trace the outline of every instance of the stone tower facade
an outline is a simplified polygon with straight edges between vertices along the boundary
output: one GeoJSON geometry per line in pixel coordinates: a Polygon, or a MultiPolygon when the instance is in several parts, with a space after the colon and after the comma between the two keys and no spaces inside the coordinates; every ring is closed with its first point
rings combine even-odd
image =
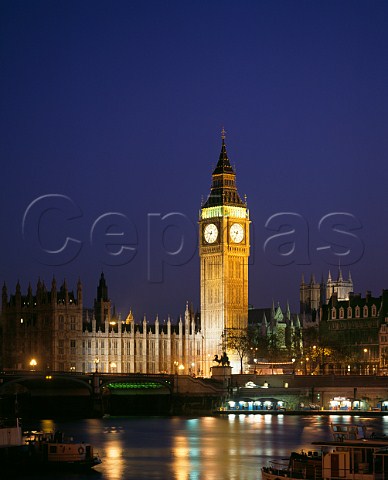
{"type": "MultiPolygon", "coordinates": [[[[217,165],[212,174],[212,182],[210,194],[200,210],[199,221],[200,288],[201,316],[201,328],[204,344],[205,374],[209,373],[214,355],[218,354],[227,349],[227,335],[239,335],[246,331],[248,323],[248,260],[250,248],[249,237],[249,212],[245,201],[242,201],[236,187],[236,176],[228,157],[225,142],[225,136],[223,130],[221,151],[217,165]]],[[[238,359],[233,357],[233,352],[227,352],[232,366],[239,367],[238,359]]]]}
{"type": "Polygon", "coordinates": [[[3,286],[2,297],[2,326],[3,348],[2,362],[5,369],[20,370],[29,370],[33,364],[38,370],[65,371],[76,371],[77,346],[83,329],[82,310],[82,284],[78,281],[76,294],[68,289],[66,281],[58,288],[54,277],[51,285],[51,289],[47,289],[43,281],[38,281],[34,294],[30,284],[26,294],[22,294],[19,281],[16,286],[16,292],[8,297],[6,285],[3,286]]]}
{"type": "Polygon", "coordinates": [[[321,306],[329,303],[330,299],[334,294],[338,301],[349,300],[349,296],[353,290],[353,283],[350,271],[348,279],[344,279],[341,268],[339,267],[337,279],[333,279],[330,271],[329,271],[326,283],[322,278],[320,283],[316,282],[314,275],[311,275],[310,282],[306,282],[303,275],[300,287],[300,313],[302,322],[304,326],[308,326],[309,323],[315,324],[319,323],[320,310],[321,306]]]}

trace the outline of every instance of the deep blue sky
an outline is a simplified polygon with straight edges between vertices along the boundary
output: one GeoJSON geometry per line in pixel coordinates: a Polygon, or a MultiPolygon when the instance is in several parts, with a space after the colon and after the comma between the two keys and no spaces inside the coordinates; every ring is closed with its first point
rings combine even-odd
{"type": "MultiPolygon", "coordinates": [[[[53,274],[74,289],[79,276],[84,284],[85,306],[92,305],[101,270],[106,274],[110,297],[124,317],[131,306],[137,317],[171,314],[175,318],[189,300],[199,307],[199,263],[194,236],[202,197],[209,193],[212,170],[220,154],[220,129],[225,125],[229,158],[236,167],[239,192],[247,195],[253,225],[250,276],[250,303],[264,307],[277,300],[284,304],[288,298],[294,311],[298,309],[301,272],[327,275],[329,267],[335,272],[340,257],[329,251],[326,256],[315,248],[337,241],[336,253],[351,252],[340,259],[345,275],[350,267],[357,293],[369,289],[378,296],[388,286],[387,261],[388,229],[386,214],[388,190],[388,2],[379,1],[105,1],[0,1],[0,124],[1,194],[0,277],[13,293],[18,278],[25,292],[30,280],[34,287],[39,277],[50,285],[53,274]],[[265,252],[262,245],[274,233],[264,227],[268,219],[280,212],[295,212],[297,253],[286,258],[281,267],[273,242],[265,252]],[[103,232],[113,219],[121,222],[126,217],[132,226],[125,225],[127,243],[137,243],[136,254],[126,265],[106,265],[121,260],[103,252],[103,232]],[[319,219],[333,212],[346,212],[347,229],[360,226],[352,235],[318,232],[319,219]],[[68,235],[83,243],[74,260],[41,251],[59,249],[68,235]],[[181,231],[185,237],[182,254],[169,259],[163,249],[178,248],[181,231]],[[166,265],[162,276],[160,266],[163,259],[179,265],[166,265]],[[46,198],[28,207],[35,200],[50,193],[61,196],[46,198]],[[166,230],[163,245],[161,233],[171,220],[173,227],[166,230]],[[148,223],[148,214],[161,214],[148,223]],[[100,216],[116,211],[120,216],[100,216]]],[[[111,233],[123,230],[123,224],[111,228],[111,233]]]]}

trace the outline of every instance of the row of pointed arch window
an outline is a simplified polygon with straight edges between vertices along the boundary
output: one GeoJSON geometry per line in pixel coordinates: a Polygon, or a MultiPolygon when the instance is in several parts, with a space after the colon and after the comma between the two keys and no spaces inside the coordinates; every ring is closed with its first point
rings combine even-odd
{"type": "MultiPolygon", "coordinates": [[[[337,315],[337,310],[334,306],[331,311],[331,318],[334,319],[344,319],[345,317],[345,310],[342,306],[338,310],[338,318],[337,315]]],[[[361,310],[360,306],[356,306],[354,309],[354,317],[356,318],[360,318],[361,314],[361,310]]],[[[369,307],[365,305],[362,310],[363,318],[365,318],[369,316],[369,307]]],[[[377,314],[377,309],[376,305],[373,304],[371,307],[371,316],[376,318],[377,314]]],[[[347,311],[347,318],[353,318],[353,308],[348,306],[347,311]]]]}

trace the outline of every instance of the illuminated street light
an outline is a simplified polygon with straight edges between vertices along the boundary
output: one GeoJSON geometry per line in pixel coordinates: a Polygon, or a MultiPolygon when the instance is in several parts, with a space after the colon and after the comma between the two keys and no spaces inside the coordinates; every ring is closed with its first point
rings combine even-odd
{"type": "Polygon", "coordinates": [[[173,362],[174,366],[175,373],[177,376],[178,372],[178,368],[179,362],[177,361],[175,361],[173,362]]]}
{"type": "Polygon", "coordinates": [[[364,355],[364,373],[365,375],[369,374],[368,356],[368,349],[366,348],[363,349],[364,355]]]}
{"type": "Polygon", "coordinates": [[[30,366],[33,371],[34,371],[36,366],[37,366],[37,362],[35,358],[34,359],[33,357],[29,363],[30,366]]]}
{"type": "Polygon", "coordinates": [[[100,359],[96,357],[94,360],[95,366],[95,371],[97,374],[98,370],[98,365],[100,360],[98,360],[100,359]]]}

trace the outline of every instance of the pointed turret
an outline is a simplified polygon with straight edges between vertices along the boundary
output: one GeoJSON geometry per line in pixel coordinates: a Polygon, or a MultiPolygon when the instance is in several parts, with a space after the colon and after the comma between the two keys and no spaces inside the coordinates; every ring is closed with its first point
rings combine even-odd
{"type": "Polygon", "coordinates": [[[108,301],[108,289],[104,275],[104,274],[102,271],[100,278],[99,284],[97,288],[97,301],[108,301]]]}
{"type": "Polygon", "coordinates": [[[291,315],[290,308],[288,300],[287,299],[286,310],[286,319],[290,321],[291,319],[291,315]]]}
{"type": "Polygon", "coordinates": [[[268,328],[268,324],[267,319],[265,313],[263,315],[263,319],[262,319],[260,331],[261,331],[261,335],[265,337],[265,336],[269,335],[268,328]]]}
{"type": "Polygon", "coordinates": [[[7,295],[7,288],[5,282],[4,283],[2,289],[2,306],[3,310],[4,310],[8,300],[7,295]]]}
{"type": "Polygon", "coordinates": [[[18,279],[16,286],[15,295],[15,301],[16,305],[20,307],[21,305],[21,287],[18,279]]]}
{"type": "Polygon", "coordinates": [[[342,282],[343,280],[342,270],[340,266],[338,272],[338,282],[342,282]]]}
{"type": "Polygon", "coordinates": [[[51,285],[51,301],[52,305],[55,305],[57,302],[57,291],[56,280],[54,276],[53,277],[51,285]]]}
{"type": "Polygon", "coordinates": [[[82,293],[82,284],[80,279],[79,277],[77,284],[77,303],[82,306],[82,300],[83,302],[82,293]]]}
{"type": "Polygon", "coordinates": [[[68,305],[69,301],[69,292],[68,290],[66,278],[64,278],[63,284],[61,289],[61,293],[64,294],[64,297],[62,297],[64,300],[65,305],[68,305]]]}

